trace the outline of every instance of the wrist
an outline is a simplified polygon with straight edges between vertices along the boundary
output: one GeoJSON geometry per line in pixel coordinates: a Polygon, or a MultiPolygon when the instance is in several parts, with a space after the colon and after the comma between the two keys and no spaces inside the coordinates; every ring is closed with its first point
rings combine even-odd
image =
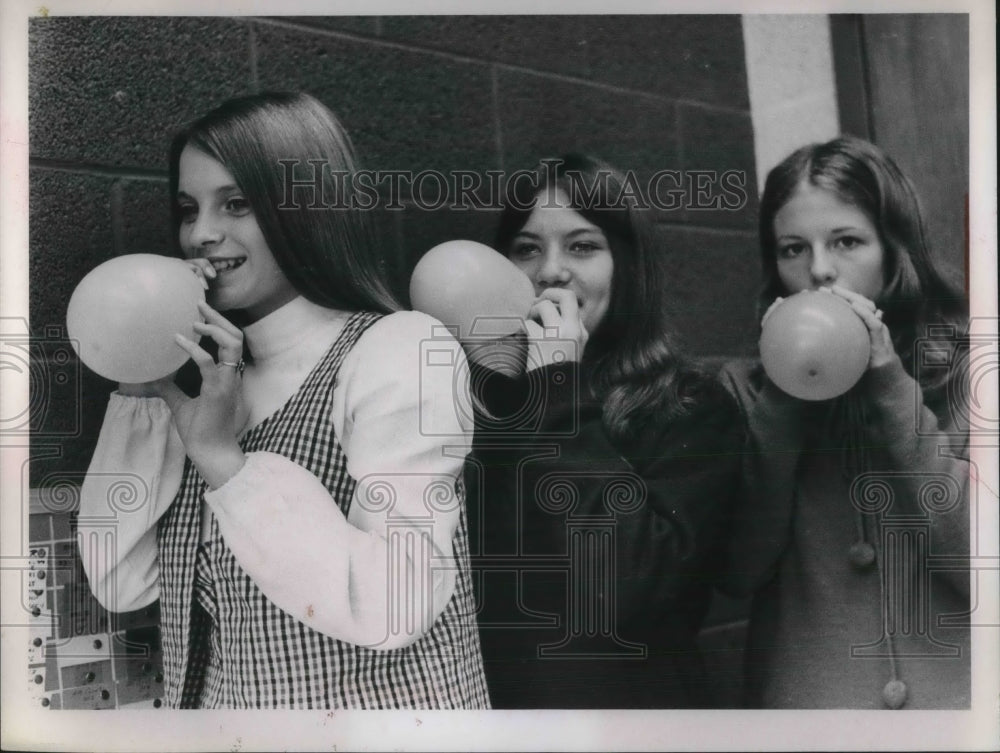
{"type": "Polygon", "coordinates": [[[219,489],[242,469],[246,462],[246,457],[239,445],[234,442],[232,444],[202,447],[195,449],[189,449],[188,454],[200,474],[212,490],[219,489]]]}

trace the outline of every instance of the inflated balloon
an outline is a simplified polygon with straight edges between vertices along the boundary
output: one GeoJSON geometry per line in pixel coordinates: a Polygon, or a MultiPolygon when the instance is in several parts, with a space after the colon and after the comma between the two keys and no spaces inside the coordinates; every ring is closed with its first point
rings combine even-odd
{"type": "Polygon", "coordinates": [[[510,334],[521,328],[535,298],[533,285],[527,276],[504,256],[486,245],[466,240],[454,240],[434,247],[424,254],[414,269],[410,284],[410,298],[414,309],[429,314],[447,325],[457,327],[459,340],[471,335],[497,337],[510,334]]]}
{"type": "Polygon", "coordinates": [[[175,342],[175,334],[179,333],[197,342],[200,337],[193,331],[193,324],[204,320],[198,310],[198,302],[204,300],[204,286],[188,264],[179,259],[152,254],[132,254],[115,258],[98,266],[79,282],[69,302],[67,316],[67,331],[72,344],[83,363],[98,374],[113,381],[129,383],[148,382],[170,375],[182,366],[190,356],[175,342]]]}
{"type": "Polygon", "coordinates": [[[760,343],[761,360],[768,377],[783,391],[797,398],[814,401],[831,399],[849,391],[866,371],[870,357],[870,337],[867,327],[847,302],[834,294],[815,291],[803,291],[786,299],[776,306],[764,323],[760,343]]]}

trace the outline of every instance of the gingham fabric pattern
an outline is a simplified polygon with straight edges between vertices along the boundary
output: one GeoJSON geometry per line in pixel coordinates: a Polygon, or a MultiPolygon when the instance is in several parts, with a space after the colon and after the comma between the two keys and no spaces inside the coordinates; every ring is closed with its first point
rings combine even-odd
{"type": "MultiPolygon", "coordinates": [[[[197,552],[194,589],[195,601],[193,621],[208,628],[218,623],[219,613],[214,586],[211,579],[211,552],[222,539],[213,533],[212,538],[199,544],[197,552]],[[203,614],[197,614],[198,610],[202,610],[203,614]]],[[[198,654],[203,660],[203,672],[201,692],[196,702],[199,708],[218,708],[223,706],[222,691],[224,676],[221,666],[222,649],[219,630],[203,630],[204,649],[198,654]]],[[[218,526],[213,517],[213,528],[218,526]]]]}
{"type": "MultiPolygon", "coordinates": [[[[410,646],[382,652],[350,644],[314,631],[272,604],[243,571],[220,535],[214,517],[209,541],[199,554],[200,510],[206,485],[188,460],[180,492],[158,527],[165,696],[170,707],[285,708],[489,708],[474,610],[464,506],[453,543],[457,567],[456,589],[450,601],[429,632],[410,646]]],[[[365,330],[378,319],[378,314],[360,313],[351,317],[335,344],[285,406],[246,434],[240,442],[245,452],[264,451],[278,452],[310,470],[321,480],[346,516],[356,483],[346,471],[346,458],[332,426],[332,397],[341,360],[365,330]]],[[[456,487],[464,503],[464,490],[459,482],[456,487]]]]}

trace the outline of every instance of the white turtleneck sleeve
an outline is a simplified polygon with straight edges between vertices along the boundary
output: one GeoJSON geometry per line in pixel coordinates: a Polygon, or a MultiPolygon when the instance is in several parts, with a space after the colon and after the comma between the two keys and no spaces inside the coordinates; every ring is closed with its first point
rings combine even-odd
{"type": "MultiPolygon", "coordinates": [[[[223,537],[244,570],[275,604],[316,630],[351,643],[385,649],[406,645],[428,631],[451,597],[456,580],[452,540],[459,523],[461,501],[455,490],[473,436],[467,374],[462,347],[431,317],[414,312],[401,312],[381,318],[361,336],[343,361],[333,395],[333,422],[356,487],[347,518],[315,475],[284,457],[268,452],[249,453],[243,470],[204,498],[218,521],[223,537]]],[[[93,584],[115,571],[118,609],[135,608],[158,597],[154,526],[178,487],[184,454],[153,451],[175,434],[168,420],[141,432],[140,414],[160,399],[130,398],[131,411],[109,410],[88,479],[97,478],[110,466],[126,467],[146,479],[160,479],[156,506],[146,516],[120,520],[117,527],[130,529],[124,539],[135,543],[126,554],[119,545],[116,555],[128,554],[139,565],[125,569],[105,552],[104,563],[87,570],[93,584]]],[[[245,397],[250,401],[251,426],[270,413],[292,394],[339,331],[341,322],[320,321],[313,337],[299,338],[302,344],[258,360],[276,334],[265,319],[246,330],[258,373],[249,376],[245,397]]],[[[99,508],[101,490],[86,484],[80,510],[99,508]]],[[[312,322],[312,305],[297,303],[312,322]]],[[[294,332],[304,331],[296,314],[294,332]]]]}
{"type": "Polygon", "coordinates": [[[78,548],[91,590],[100,604],[110,611],[123,612],[143,608],[159,598],[156,524],[172,503],[180,485],[185,456],[183,445],[171,422],[171,413],[165,401],[157,397],[141,398],[114,393],[111,397],[90,467],[82,485],[77,525],[78,548]]]}

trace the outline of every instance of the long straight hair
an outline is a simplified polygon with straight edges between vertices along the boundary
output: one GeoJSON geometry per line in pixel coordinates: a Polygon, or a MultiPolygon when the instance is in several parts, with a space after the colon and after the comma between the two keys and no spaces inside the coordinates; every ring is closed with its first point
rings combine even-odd
{"type": "Polygon", "coordinates": [[[936,392],[950,378],[947,369],[918,368],[914,361],[916,344],[920,338],[936,339],[935,347],[943,362],[953,363],[958,356],[956,349],[963,346],[968,313],[967,300],[960,290],[946,279],[928,245],[918,198],[913,186],[891,158],[874,145],[859,138],[843,136],[827,142],[800,147],[768,173],[760,204],[759,227],[764,280],[759,306],[762,312],[777,296],[786,295],[777,269],[777,245],[774,227],[775,216],[804,182],[832,192],[845,202],[857,207],[869,217],[877,231],[885,254],[883,290],[875,302],[884,312],[884,321],[892,335],[893,345],[908,373],[917,378],[925,389],[936,392]],[[934,335],[944,324],[954,336],[934,335]]]}
{"type": "MultiPolygon", "coordinates": [[[[386,265],[376,252],[369,213],[351,206],[353,180],[338,181],[335,175],[353,175],[357,170],[355,152],[348,135],[334,113],[311,95],[293,92],[271,92],[230,99],[180,132],[171,144],[169,165],[171,197],[177,196],[180,154],[189,145],[218,160],[230,172],[249,203],[270,250],[283,273],[299,293],[318,305],[349,311],[367,310],[388,313],[402,308],[391,291],[386,265]],[[299,184],[312,183],[313,194],[289,186],[289,167],[299,184]]],[[[174,228],[179,228],[181,217],[174,200],[174,228]]]]}
{"type": "Polygon", "coordinates": [[[603,402],[603,424],[613,439],[625,439],[649,419],[667,419],[685,413],[692,404],[695,371],[680,354],[664,297],[666,272],[664,248],[657,242],[651,224],[636,201],[627,199],[635,191],[618,170],[596,158],[579,154],[568,154],[558,158],[543,160],[533,169],[531,179],[511,182],[496,234],[496,248],[509,256],[513,238],[525,226],[539,198],[556,189],[563,191],[573,209],[603,231],[608,239],[613,261],[612,288],[607,312],[589,339],[582,357],[591,393],[603,402]]]}

